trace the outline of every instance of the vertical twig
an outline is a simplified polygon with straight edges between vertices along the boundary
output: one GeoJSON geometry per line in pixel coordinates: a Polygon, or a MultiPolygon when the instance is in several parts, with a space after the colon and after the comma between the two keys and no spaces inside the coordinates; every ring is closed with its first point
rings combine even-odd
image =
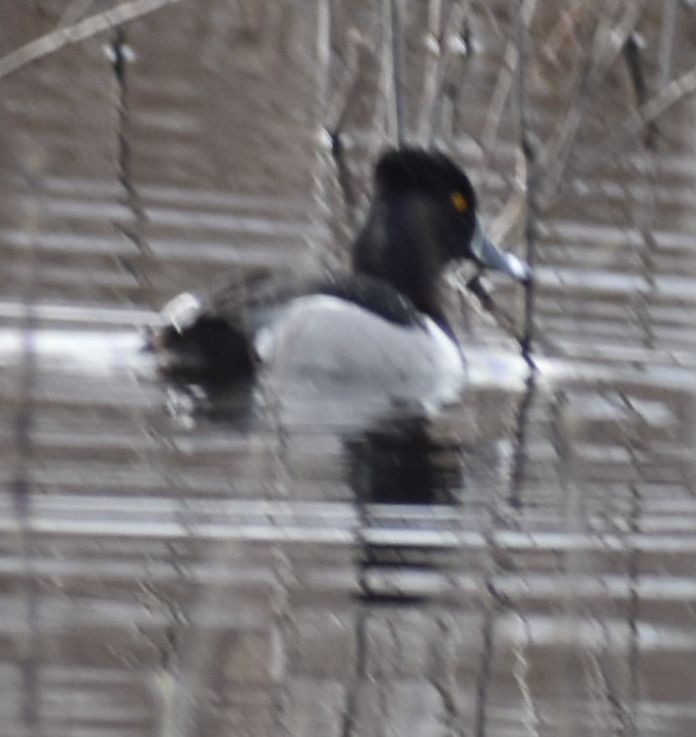
{"type": "MultiPolygon", "coordinates": [[[[519,144],[524,164],[524,180],[521,184],[524,192],[526,217],[525,224],[526,261],[534,272],[537,223],[537,209],[536,190],[537,182],[536,151],[529,118],[528,81],[530,27],[534,5],[528,0],[521,0],[516,22],[515,35],[518,63],[517,86],[517,101],[519,136],[519,144]]],[[[526,447],[526,436],[530,410],[536,393],[536,364],[532,356],[534,333],[535,284],[533,277],[525,285],[524,319],[520,345],[521,353],[528,367],[525,392],[517,410],[514,459],[511,477],[509,503],[514,507],[520,507],[526,447]]]]}
{"type": "Polygon", "coordinates": [[[441,0],[431,0],[429,16],[429,29],[426,35],[425,44],[427,54],[424,71],[423,90],[420,107],[421,115],[418,127],[418,139],[421,144],[426,146],[431,144],[435,135],[435,122],[451,65],[456,52],[454,40],[460,29],[468,8],[468,1],[453,0],[446,15],[442,13],[441,0]]]}
{"type": "Polygon", "coordinates": [[[392,48],[391,52],[392,62],[391,69],[393,77],[392,85],[395,122],[395,135],[398,146],[403,145],[405,141],[406,125],[406,108],[404,79],[405,69],[402,11],[401,0],[388,0],[390,7],[390,38],[392,48]]]}
{"type": "MultiPolygon", "coordinates": [[[[648,98],[649,94],[645,71],[645,63],[641,40],[635,34],[631,34],[627,39],[623,47],[624,55],[633,87],[636,107],[642,106],[648,98]]],[[[657,125],[654,121],[646,124],[644,143],[648,149],[655,150],[657,145],[658,131],[657,125]]]]}
{"type": "Polygon", "coordinates": [[[502,116],[511,88],[517,62],[517,50],[512,39],[507,45],[503,57],[503,62],[497,78],[486,114],[483,131],[480,136],[481,145],[484,152],[490,152],[495,141],[502,116]]]}
{"type": "MultiPolygon", "coordinates": [[[[519,48],[515,35],[507,43],[504,54],[502,68],[498,75],[491,100],[486,114],[486,118],[481,137],[481,144],[484,155],[485,163],[492,153],[495,141],[505,105],[511,90],[513,81],[519,70],[519,48]]],[[[524,205],[524,196],[518,189],[511,196],[503,210],[492,224],[491,235],[498,242],[502,241],[522,213],[524,205]],[[508,228],[502,226],[507,222],[511,223],[508,228]]],[[[531,23],[536,7],[536,0],[521,0],[521,6],[519,12],[519,17],[524,17],[527,24],[531,23]]]]}
{"type": "MultiPolygon", "coordinates": [[[[348,47],[345,68],[328,103],[324,126],[330,139],[331,147],[331,157],[334,166],[335,184],[340,202],[340,212],[335,216],[331,214],[338,231],[336,242],[345,243],[352,231],[358,205],[358,198],[355,191],[346,159],[343,134],[346,116],[360,88],[360,82],[369,52],[369,48],[357,29],[353,28],[348,31],[348,47]]],[[[330,23],[327,23],[325,33],[328,37],[330,31],[330,23]]],[[[325,47],[329,48],[330,44],[327,37],[325,47]]],[[[331,14],[327,2],[327,14],[331,14]]],[[[327,95],[329,87],[327,79],[327,95]]],[[[329,74],[328,68],[326,74],[327,78],[329,74]]]]}
{"type": "Polygon", "coordinates": [[[428,28],[424,37],[425,56],[423,72],[423,91],[420,103],[420,120],[417,130],[418,141],[422,145],[426,145],[431,136],[432,126],[432,112],[435,105],[437,94],[438,73],[443,53],[441,32],[442,20],[442,0],[429,0],[428,7],[428,28]]]}
{"type": "Polygon", "coordinates": [[[401,12],[400,0],[381,0],[383,39],[381,56],[382,60],[381,78],[384,102],[386,106],[386,138],[393,145],[399,146],[404,142],[405,126],[405,107],[403,77],[403,41],[401,37],[401,12]]]}
{"type": "Polygon", "coordinates": [[[21,350],[16,390],[13,405],[17,407],[12,418],[13,443],[10,447],[13,452],[9,486],[17,529],[17,552],[21,562],[23,583],[20,595],[24,616],[18,635],[19,643],[18,673],[20,686],[17,707],[20,722],[31,737],[40,737],[45,733],[42,722],[43,691],[41,687],[42,638],[40,585],[36,575],[35,546],[31,532],[34,501],[32,494],[32,468],[37,455],[34,439],[38,361],[35,331],[37,327],[36,297],[42,262],[37,242],[41,227],[41,214],[44,210],[41,156],[29,156],[24,173],[30,196],[26,198],[22,227],[31,238],[27,255],[28,265],[26,275],[20,276],[22,313],[20,322],[21,350]]]}
{"type": "MultiPolygon", "coordinates": [[[[578,533],[578,521],[580,517],[578,488],[572,481],[577,475],[577,456],[571,436],[572,431],[568,405],[569,401],[566,390],[560,389],[553,394],[550,407],[551,415],[549,423],[549,440],[555,452],[558,478],[559,490],[562,495],[562,530],[569,536],[578,533]]],[[[566,704],[572,703],[572,696],[577,692],[577,685],[569,675],[571,659],[576,649],[570,634],[578,604],[578,598],[574,590],[568,583],[572,574],[577,571],[579,560],[577,552],[573,558],[571,551],[564,551],[560,560],[560,571],[565,577],[566,585],[562,587],[558,601],[560,623],[566,627],[565,677],[561,678],[559,686],[561,711],[566,704]]],[[[572,733],[564,719],[565,728],[561,733],[561,737],[567,737],[572,733]]]]}
{"type": "Polygon", "coordinates": [[[539,725],[544,725],[538,708],[535,706],[529,676],[531,667],[527,653],[533,644],[531,628],[528,620],[521,612],[515,611],[524,635],[524,641],[514,643],[512,648],[514,657],[512,669],[512,675],[518,687],[522,702],[522,722],[525,728],[525,732],[532,737],[540,737],[539,725]]]}
{"type": "MultiPolygon", "coordinates": [[[[518,66],[517,84],[518,98],[518,113],[520,148],[524,163],[524,177],[523,188],[526,200],[526,223],[525,227],[526,259],[533,272],[535,263],[535,254],[537,221],[537,208],[536,189],[537,183],[536,150],[529,118],[528,99],[529,41],[529,28],[536,4],[535,0],[521,0],[520,9],[516,24],[516,35],[518,66]]],[[[523,337],[521,342],[522,354],[532,370],[534,367],[531,356],[533,333],[534,301],[534,279],[525,284],[525,313],[523,337]]]]}
{"type": "MultiPolygon", "coordinates": [[[[503,56],[503,63],[496,82],[486,115],[484,126],[481,136],[482,147],[485,152],[490,151],[495,140],[504,108],[510,92],[517,71],[519,60],[519,50],[514,36],[507,43],[503,56]]],[[[520,12],[530,23],[536,8],[536,0],[522,0],[522,6],[520,12]]]]}
{"type": "Polygon", "coordinates": [[[659,89],[661,89],[669,83],[672,73],[672,64],[674,43],[678,6],[678,0],[663,0],[663,5],[660,42],[658,62],[659,70],[659,89]]]}

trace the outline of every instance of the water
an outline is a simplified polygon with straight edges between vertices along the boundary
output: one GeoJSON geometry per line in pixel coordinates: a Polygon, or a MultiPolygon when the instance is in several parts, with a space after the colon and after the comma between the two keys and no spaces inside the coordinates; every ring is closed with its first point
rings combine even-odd
{"type": "Polygon", "coordinates": [[[691,371],[683,369],[640,370],[540,361],[531,396],[523,361],[515,354],[481,348],[470,351],[469,384],[459,403],[430,415],[339,420],[340,398],[324,420],[284,422],[248,385],[230,390],[171,384],[159,378],[136,330],[95,331],[38,329],[30,333],[31,371],[21,331],[6,330],[0,342],[6,387],[31,383],[32,413],[19,425],[27,397],[5,393],[5,446],[22,443],[20,456],[3,471],[9,488],[3,515],[3,620],[7,656],[19,665],[21,678],[8,677],[7,688],[43,725],[67,724],[66,734],[79,733],[86,721],[95,735],[127,728],[135,734],[223,734],[230,728],[306,735],[341,729],[446,734],[449,727],[486,721],[492,733],[534,729],[574,729],[590,717],[606,725],[631,716],[646,724],[668,711],[674,721],[688,719],[693,584],[692,495],[682,485],[690,471],[691,371]],[[670,662],[670,693],[660,698],[664,657],[670,662]],[[642,699],[636,682],[656,693],[642,699]]]}

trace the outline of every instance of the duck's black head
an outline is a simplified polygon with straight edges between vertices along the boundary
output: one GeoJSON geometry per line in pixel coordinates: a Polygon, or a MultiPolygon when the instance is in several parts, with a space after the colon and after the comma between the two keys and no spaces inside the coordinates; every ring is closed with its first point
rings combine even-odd
{"type": "Polygon", "coordinates": [[[430,152],[420,149],[403,149],[386,152],[378,161],[375,172],[376,196],[386,202],[388,206],[400,211],[404,205],[423,210],[420,215],[425,237],[429,228],[437,231],[440,238],[436,245],[442,257],[447,260],[469,256],[468,245],[473,236],[476,225],[476,194],[470,181],[464,172],[442,153],[430,152]]]}
{"type": "Polygon", "coordinates": [[[469,258],[484,266],[501,270],[519,280],[528,279],[528,270],[525,264],[515,257],[499,250],[485,238],[477,218],[477,198],[471,182],[463,170],[442,153],[413,148],[386,151],[378,161],[375,171],[375,192],[367,221],[354,246],[353,259],[355,270],[386,280],[410,298],[419,309],[431,313],[437,312],[435,288],[439,274],[450,260],[469,258]]]}

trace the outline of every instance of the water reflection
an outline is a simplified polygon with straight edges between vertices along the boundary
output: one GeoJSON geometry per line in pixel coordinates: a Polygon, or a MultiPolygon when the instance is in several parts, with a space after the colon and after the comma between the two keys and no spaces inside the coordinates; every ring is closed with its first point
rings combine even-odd
{"type": "Polygon", "coordinates": [[[406,604],[421,600],[427,588],[427,580],[439,572],[438,553],[441,546],[429,544],[408,534],[429,518],[429,509],[435,505],[456,505],[460,498],[463,481],[460,444],[455,437],[434,437],[432,433],[433,419],[415,416],[380,423],[344,440],[345,472],[354,494],[360,525],[356,558],[359,574],[359,598],[375,603],[406,604]],[[393,519],[385,505],[410,506],[410,531],[398,514],[393,519]],[[411,586],[403,587],[403,573],[408,575],[411,586]]]}
{"type": "Polygon", "coordinates": [[[456,501],[462,478],[458,452],[459,445],[455,438],[434,439],[429,432],[433,420],[423,417],[409,417],[379,423],[363,432],[345,439],[346,472],[357,501],[363,503],[428,505],[433,504],[451,504],[456,501]]]}

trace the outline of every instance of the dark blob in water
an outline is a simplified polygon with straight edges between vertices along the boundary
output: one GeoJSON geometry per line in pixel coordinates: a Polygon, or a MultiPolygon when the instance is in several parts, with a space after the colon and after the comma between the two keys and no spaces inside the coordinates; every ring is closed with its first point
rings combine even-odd
{"type": "Polygon", "coordinates": [[[422,418],[411,418],[398,422],[389,422],[346,440],[344,446],[347,477],[353,491],[360,521],[363,542],[359,550],[358,568],[360,588],[358,597],[371,604],[399,606],[410,605],[423,599],[428,595],[412,591],[406,592],[382,583],[385,573],[398,576],[400,571],[415,571],[438,573],[442,566],[442,549],[428,545],[392,542],[384,543],[369,541],[364,533],[385,524],[384,517],[373,515],[372,505],[423,505],[423,518],[428,516],[429,505],[457,505],[462,484],[462,470],[458,443],[450,438],[447,442],[437,442],[430,436],[427,421],[422,418]]]}
{"type": "Polygon", "coordinates": [[[436,441],[430,437],[426,421],[421,418],[410,418],[371,429],[346,441],[344,446],[348,479],[357,499],[362,502],[389,504],[455,504],[461,483],[461,469],[457,459],[458,447],[450,440],[449,445],[436,441]]]}

